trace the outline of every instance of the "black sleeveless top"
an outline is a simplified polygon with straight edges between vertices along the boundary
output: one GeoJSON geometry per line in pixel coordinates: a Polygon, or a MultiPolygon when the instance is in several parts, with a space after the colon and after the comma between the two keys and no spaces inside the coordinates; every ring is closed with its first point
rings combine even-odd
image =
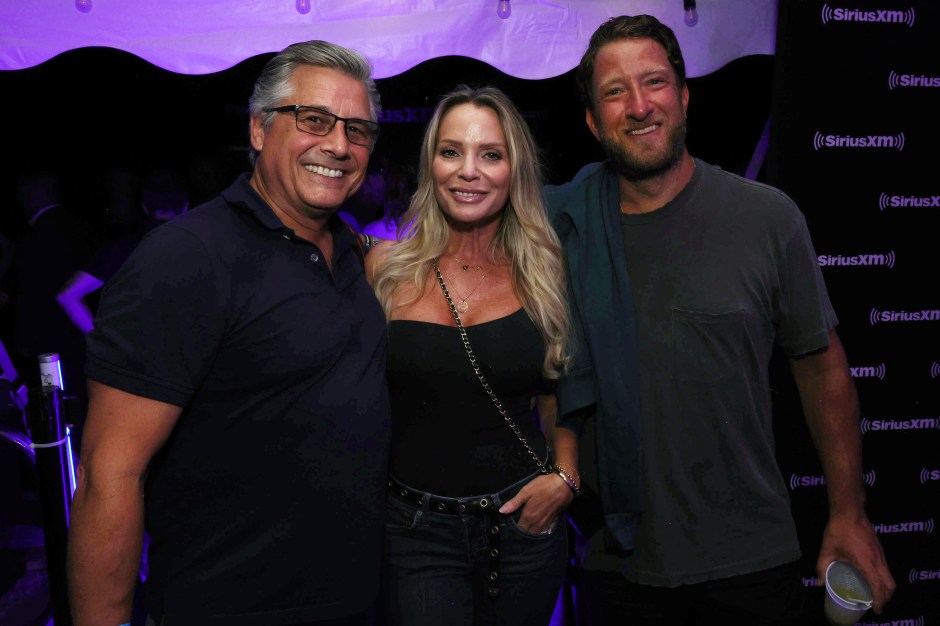
{"type": "MultiPolygon", "coordinates": [[[[497,492],[535,471],[537,467],[482,387],[473,370],[457,329],[439,324],[409,320],[392,320],[389,325],[387,369],[393,424],[391,475],[411,487],[446,496],[465,496],[497,492]]],[[[465,328],[471,347],[486,379],[539,458],[544,460],[547,447],[530,400],[545,387],[541,371],[545,348],[539,332],[524,310],[520,309],[509,316],[465,328]]]]}

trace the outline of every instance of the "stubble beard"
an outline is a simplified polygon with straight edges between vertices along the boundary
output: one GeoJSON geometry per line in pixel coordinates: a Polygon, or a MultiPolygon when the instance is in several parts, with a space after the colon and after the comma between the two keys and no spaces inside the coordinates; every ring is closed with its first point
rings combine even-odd
{"type": "Polygon", "coordinates": [[[615,169],[620,176],[631,181],[642,181],[657,177],[668,171],[678,163],[685,151],[685,142],[687,127],[686,118],[684,114],[679,122],[669,130],[666,143],[661,154],[646,158],[640,156],[636,153],[629,152],[621,145],[612,140],[604,127],[599,128],[599,140],[605,153],[611,161],[615,169]]]}

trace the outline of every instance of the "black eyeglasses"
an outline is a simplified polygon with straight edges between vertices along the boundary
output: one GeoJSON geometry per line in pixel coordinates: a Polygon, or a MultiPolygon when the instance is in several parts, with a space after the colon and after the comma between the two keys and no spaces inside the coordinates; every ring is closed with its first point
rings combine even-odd
{"type": "Polygon", "coordinates": [[[347,140],[354,144],[371,148],[375,145],[379,134],[379,125],[373,121],[353,118],[344,118],[319,108],[300,105],[286,105],[277,107],[264,109],[265,112],[294,113],[297,130],[318,136],[326,136],[332,131],[338,121],[343,121],[347,140]]]}

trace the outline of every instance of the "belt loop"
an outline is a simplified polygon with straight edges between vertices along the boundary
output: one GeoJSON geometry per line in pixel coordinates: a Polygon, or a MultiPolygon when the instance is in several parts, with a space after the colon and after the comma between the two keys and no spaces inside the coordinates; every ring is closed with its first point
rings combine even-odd
{"type": "Polygon", "coordinates": [[[429,513],[430,503],[431,497],[429,493],[424,493],[421,498],[422,508],[420,512],[422,518],[421,525],[422,526],[426,527],[430,525],[430,518],[429,513]]]}
{"type": "Polygon", "coordinates": [[[490,498],[492,506],[494,510],[498,510],[503,504],[502,497],[502,493],[493,493],[490,498]]]}

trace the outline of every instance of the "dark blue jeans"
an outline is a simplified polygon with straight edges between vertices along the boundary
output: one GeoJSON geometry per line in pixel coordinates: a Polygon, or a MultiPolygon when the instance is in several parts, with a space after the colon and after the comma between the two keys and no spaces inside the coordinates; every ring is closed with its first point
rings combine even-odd
{"type": "MultiPolygon", "coordinates": [[[[517,525],[520,512],[510,515],[482,515],[477,512],[441,513],[430,507],[404,502],[390,491],[385,526],[384,601],[388,626],[440,625],[445,626],[481,626],[486,625],[547,626],[551,618],[565,570],[568,544],[564,519],[559,518],[551,534],[529,534],[517,525]],[[498,594],[490,594],[492,567],[490,551],[494,545],[492,527],[498,525],[498,594]]],[[[494,512],[532,477],[506,490],[489,496],[494,512]]]]}

